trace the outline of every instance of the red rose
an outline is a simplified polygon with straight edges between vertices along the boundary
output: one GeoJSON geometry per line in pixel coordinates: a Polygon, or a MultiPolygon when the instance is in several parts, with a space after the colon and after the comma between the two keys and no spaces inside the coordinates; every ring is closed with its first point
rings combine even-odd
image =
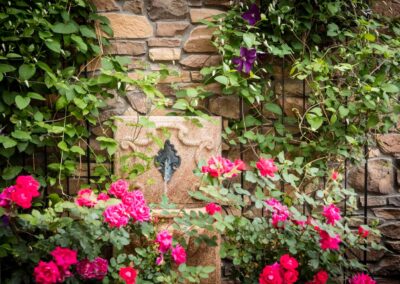
{"type": "Polygon", "coordinates": [[[12,192],[11,193],[10,200],[12,201],[21,207],[25,209],[27,209],[31,207],[32,198],[31,191],[27,188],[17,188],[12,192]]]}
{"type": "Polygon", "coordinates": [[[25,189],[29,192],[32,197],[36,197],[40,196],[40,194],[38,190],[40,186],[39,182],[36,180],[31,176],[18,176],[16,180],[16,185],[14,185],[18,188],[22,188],[25,189]]]}
{"type": "Polygon", "coordinates": [[[57,266],[53,261],[47,262],[40,261],[36,267],[34,269],[34,275],[36,283],[41,284],[51,284],[56,283],[61,280],[61,276],[59,270],[57,266]]]}
{"type": "Polygon", "coordinates": [[[121,269],[120,267],[119,275],[125,282],[127,284],[135,284],[137,275],[137,270],[131,267],[122,267],[121,269]]]}
{"type": "Polygon", "coordinates": [[[323,270],[321,270],[315,274],[312,283],[319,284],[325,284],[328,280],[329,276],[327,272],[323,270]]]}
{"type": "Polygon", "coordinates": [[[284,276],[283,276],[285,284],[292,284],[296,282],[298,278],[299,272],[298,274],[297,270],[288,270],[284,272],[284,276]]]}
{"type": "Polygon", "coordinates": [[[51,253],[57,265],[64,270],[68,270],[70,266],[75,264],[78,262],[77,257],[77,252],[68,248],[56,247],[51,253]]]}
{"type": "Polygon", "coordinates": [[[205,208],[207,213],[210,215],[214,215],[216,213],[220,213],[222,210],[220,206],[215,204],[216,203],[211,203],[207,204],[205,208]]]}
{"type": "Polygon", "coordinates": [[[282,255],[280,259],[280,265],[287,270],[295,270],[298,266],[298,262],[295,258],[290,256],[289,254],[284,254],[286,255],[282,255]]]}
{"type": "Polygon", "coordinates": [[[272,265],[265,266],[259,278],[259,284],[283,284],[283,280],[281,274],[281,268],[279,264],[275,263],[272,265]]]}

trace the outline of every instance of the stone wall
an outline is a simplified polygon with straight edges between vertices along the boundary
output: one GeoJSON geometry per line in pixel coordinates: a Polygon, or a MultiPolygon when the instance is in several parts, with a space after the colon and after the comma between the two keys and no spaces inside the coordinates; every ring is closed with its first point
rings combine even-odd
{"type": "MultiPolygon", "coordinates": [[[[105,50],[106,53],[129,56],[132,60],[130,67],[132,77],[137,76],[132,72],[138,69],[147,72],[159,70],[159,63],[165,64],[169,69],[178,71],[176,75],[167,76],[158,86],[162,92],[173,100],[175,89],[200,86],[202,78],[199,72],[202,67],[218,64],[221,60],[211,42],[212,32],[198,21],[224,12],[231,5],[229,0],[128,0],[124,1],[106,0],[92,0],[101,14],[109,18],[114,32],[114,37],[111,41],[112,45],[105,50]]],[[[370,151],[368,166],[368,194],[367,205],[364,201],[364,182],[365,170],[363,166],[350,169],[348,173],[349,184],[360,193],[359,203],[360,207],[359,218],[354,218],[354,226],[363,222],[363,205],[368,207],[368,222],[377,219],[382,233],[381,241],[390,251],[368,252],[368,262],[373,273],[379,277],[378,283],[400,283],[395,277],[400,277],[400,174],[400,134],[394,133],[377,137],[377,147],[370,151]]],[[[142,114],[164,115],[166,111],[154,109],[149,101],[139,92],[132,90],[124,98],[116,97],[108,103],[110,107],[103,112],[102,116],[142,114]]],[[[211,114],[221,116],[223,120],[223,125],[227,125],[229,119],[240,119],[239,98],[234,96],[219,96],[220,90],[218,85],[212,84],[205,87],[215,95],[203,103],[211,114]]],[[[303,112],[303,83],[286,77],[284,110],[287,115],[293,115],[293,107],[303,112]]],[[[372,7],[388,16],[399,16],[400,5],[397,0],[379,2],[372,7]]],[[[281,71],[278,66],[274,75],[275,79],[274,89],[278,97],[282,92],[281,71]]],[[[236,158],[240,150],[223,144],[222,149],[226,155],[236,158]]],[[[97,69],[99,62],[93,62],[88,71],[97,69]]],[[[71,188],[81,180],[71,179],[71,188]]],[[[253,152],[247,151],[245,156],[250,160],[253,152]]],[[[93,133],[100,132],[102,128],[94,128],[93,133]]],[[[94,139],[91,145],[97,147],[94,139]]],[[[80,172],[86,172],[84,167],[80,172]]]]}

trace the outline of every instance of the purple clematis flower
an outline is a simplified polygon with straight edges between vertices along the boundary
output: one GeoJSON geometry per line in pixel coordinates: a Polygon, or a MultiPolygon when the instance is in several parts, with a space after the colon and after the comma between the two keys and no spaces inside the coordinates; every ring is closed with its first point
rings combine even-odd
{"type": "Polygon", "coordinates": [[[243,73],[249,74],[257,57],[257,53],[256,49],[248,49],[244,47],[240,47],[240,57],[236,57],[232,59],[232,62],[236,65],[236,69],[240,72],[245,72],[243,73]]]}
{"type": "Polygon", "coordinates": [[[245,12],[242,14],[242,18],[247,21],[250,25],[254,26],[260,19],[261,21],[261,16],[259,7],[255,4],[252,4],[249,9],[249,10],[245,12]]]}

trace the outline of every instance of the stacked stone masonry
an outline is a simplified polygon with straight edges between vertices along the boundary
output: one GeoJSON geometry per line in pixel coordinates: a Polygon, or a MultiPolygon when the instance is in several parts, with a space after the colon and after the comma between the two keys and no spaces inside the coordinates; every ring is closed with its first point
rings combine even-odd
{"type": "MultiPolygon", "coordinates": [[[[114,37],[110,39],[112,45],[105,49],[105,53],[129,56],[133,62],[129,66],[132,78],[138,78],[134,71],[139,70],[150,72],[159,69],[159,63],[165,64],[170,70],[175,70],[176,74],[167,77],[157,87],[172,100],[177,89],[200,86],[202,81],[200,71],[202,67],[220,64],[221,59],[211,41],[213,32],[200,21],[225,12],[230,7],[230,1],[226,0],[128,0],[124,1],[108,0],[92,0],[98,11],[109,19],[114,32],[114,37]]],[[[364,201],[364,166],[356,167],[349,170],[348,175],[349,184],[360,194],[359,203],[361,210],[353,219],[353,226],[363,223],[363,207],[368,206],[368,222],[378,220],[382,236],[379,240],[390,250],[377,252],[369,251],[367,260],[371,270],[378,278],[378,283],[392,284],[399,283],[400,271],[400,134],[393,133],[378,136],[376,146],[370,153],[368,172],[368,200],[364,201]]],[[[302,113],[307,106],[303,103],[304,97],[310,90],[303,82],[291,79],[278,63],[274,69],[272,87],[286,115],[295,116],[297,112],[302,113]]],[[[138,114],[165,115],[167,111],[154,109],[149,100],[141,93],[132,89],[125,97],[116,97],[109,101],[109,106],[102,114],[103,119],[116,115],[129,116],[138,114]]],[[[201,103],[214,115],[222,116],[222,126],[227,126],[230,119],[240,119],[241,112],[239,98],[234,96],[221,96],[220,85],[212,84],[204,87],[215,95],[201,103]]],[[[398,17],[400,10],[399,0],[390,1],[372,1],[374,10],[391,17],[398,17]]],[[[223,144],[222,148],[224,154],[234,158],[239,155],[239,149],[223,144]]],[[[79,178],[70,180],[71,188],[77,187],[85,181],[79,178]]],[[[89,65],[89,71],[97,70],[101,61],[89,65]]],[[[254,159],[252,151],[246,151],[245,160],[254,159]]],[[[84,175],[86,169],[84,164],[77,172],[77,176],[84,175]]],[[[273,113],[265,113],[271,120],[275,118],[273,113]]],[[[95,147],[97,142],[93,139],[90,144],[95,147]]],[[[104,131],[99,127],[92,131],[104,131]]],[[[362,252],[357,254],[362,257],[362,252]]]]}

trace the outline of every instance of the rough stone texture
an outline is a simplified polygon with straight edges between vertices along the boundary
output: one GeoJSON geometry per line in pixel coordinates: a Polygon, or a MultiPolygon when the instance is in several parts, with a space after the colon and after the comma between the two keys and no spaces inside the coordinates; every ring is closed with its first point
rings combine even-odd
{"type": "Polygon", "coordinates": [[[125,1],[122,8],[125,11],[131,12],[135,14],[143,14],[144,6],[143,0],[127,0],[129,1],[125,1]]]}
{"type": "Polygon", "coordinates": [[[397,275],[400,275],[400,269],[399,271],[400,263],[400,255],[391,255],[382,259],[377,265],[373,265],[371,268],[371,272],[375,274],[375,275],[384,276],[389,276],[393,277],[397,275]]]}
{"type": "Polygon", "coordinates": [[[389,205],[393,205],[397,207],[400,207],[400,196],[392,196],[394,197],[389,197],[388,199],[388,203],[389,205]]]}
{"type": "Polygon", "coordinates": [[[190,72],[188,71],[180,71],[178,75],[173,75],[167,76],[167,77],[160,80],[160,83],[187,83],[191,82],[190,72]]]}
{"type": "Polygon", "coordinates": [[[199,71],[191,71],[191,78],[193,82],[201,82],[203,79],[203,77],[199,71]]]}
{"type": "Polygon", "coordinates": [[[220,6],[229,7],[231,5],[231,1],[227,0],[204,0],[204,4],[207,5],[220,6]]]}
{"type": "Polygon", "coordinates": [[[218,65],[221,61],[221,57],[218,55],[189,55],[181,60],[180,63],[182,65],[191,68],[199,68],[218,65]]]}
{"type": "Polygon", "coordinates": [[[146,38],[153,36],[153,28],[149,21],[148,21],[146,17],[137,15],[133,15],[114,13],[107,13],[102,15],[106,16],[110,20],[111,26],[114,32],[114,38],[123,38],[127,39],[146,38]]]}
{"type": "Polygon", "coordinates": [[[106,101],[107,108],[106,106],[105,110],[104,108],[100,114],[100,121],[104,121],[108,119],[113,116],[120,115],[122,115],[126,110],[128,106],[125,100],[120,96],[116,94],[111,98],[106,101]]]}
{"type": "Polygon", "coordinates": [[[399,253],[400,251],[400,241],[386,241],[385,243],[389,249],[395,252],[399,253]]]}
{"type": "Polygon", "coordinates": [[[120,9],[114,0],[91,0],[91,1],[94,5],[96,8],[98,12],[102,12],[117,11],[120,9]]]}
{"type": "Polygon", "coordinates": [[[287,97],[303,97],[303,93],[307,94],[311,91],[308,85],[303,83],[303,81],[298,80],[289,78],[285,78],[283,82],[280,78],[276,79],[274,84],[275,86],[275,90],[276,94],[280,96],[284,94],[287,97]]]}
{"type": "Polygon", "coordinates": [[[239,97],[235,96],[223,96],[219,97],[210,98],[209,109],[213,114],[233,119],[238,119],[240,118],[239,103],[239,97]]]}
{"type": "Polygon", "coordinates": [[[177,38],[152,38],[148,40],[148,46],[151,47],[179,47],[181,44],[181,39],[177,38]]]}
{"type": "Polygon", "coordinates": [[[146,95],[141,92],[135,91],[129,91],[126,96],[128,102],[132,109],[139,113],[144,115],[149,113],[151,109],[151,102],[146,95]]]}
{"type": "Polygon", "coordinates": [[[181,56],[181,49],[179,48],[151,48],[149,51],[149,56],[152,61],[170,61],[179,60],[181,56]]]}
{"type": "Polygon", "coordinates": [[[190,18],[193,23],[197,23],[201,21],[202,20],[212,20],[212,17],[218,15],[222,14],[225,12],[224,11],[216,9],[204,8],[191,8],[189,14],[190,12],[190,18]]]}
{"type": "Polygon", "coordinates": [[[189,22],[157,22],[156,35],[159,36],[175,36],[182,35],[189,26],[189,22]]]}
{"type": "Polygon", "coordinates": [[[375,12],[390,18],[399,18],[400,16],[400,2],[397,0],[374,0],[372,6],[372,10],[375,12]]]}
{"type": "Polygon", "coordinates": [[[203,3],[202,4],[202,0],[188,0],[189,6],[200,7],[201,7],[203,3]]]}
{"type": "Polygon", "coordinates": [[[151,20],[158,20],[163,19],[161,20],[170,19],[184,19],[188,11],[188,6],[186,0],[150,0],[148,10],[148,14],[151,20]]]}
{"type": "Polygon", "coordinates": [[[383,219],[390,220],[399,220],[400,218],[400,208],[374,208],[373,211],[376,217],[383,219]]]}
{"type": "MultiPolygon", "coordinates": [[[[386,197],[378,196],[368,196],[367,201],[367,207],[385,206],[387,203],[387,199],[386,197]]],[[[358,198],[362,207],[366,206],[365,205],[365,200],[363,196],[358,198]]]]}
{"type": "Polygon", "coordinates": [[[133,41],[119,40],[117,41],[112,41],[109,46],[105,47],[105,53],[108,54],[131,55],[142,55],[146,53],[146,47],[144,42],[137,41],[133,41]]]}
{"type": "MultiPolygon", "coordinates": [[[[385,251],[383,250],[378,251],[376,250],[369,250],[367,254],[367,261],[379,261],[385,255],[385,251]]],[[[352,252],[347,254],[349,258],[356,258],[362,261],[364,256],[364,251],[356,249],[352,249],[351,251],[352,252]]]]}
{"type": "Polygon", "coordinates": [[[392,222],[391,223],[387,223],[382,225],[378,227],[384,237],[385,236],[394,239],[399,239],[400,241],[400,223],[392,222]]]}
{"type": "Polygon", "coordinates": [[[399,155],[400,153],[400,134],[386,134],[384,135],[378,135],[377,140],[377,142],[379,146],[383,153],[389,154],[392,155],[399,155]]]}
{"type": "MultiPolygon", "coordinates": [[[[393,166],[390,160],[380,159],[376,160],[369,161],[368,168],[368,191],[374,193],[383,194],[387,194],[394,192],[393,182],[394,178],[393,166]]],[[[364,192],[364,174],[365,170],[363,166],[352,169],[348,174],[350,187],[351,185],[354,189],[360,192],[364,192]]]]}
{"type": "Polygon", "coordinates": [[[183,47],[186,52],[216,52],[217,50],[213,44],[212,43],[212,35],[215,30],[216,29],[211,29],[206,26],[198,26],[192,30],[188,39],[185,43],[184,47],[183,47]]]}
{"type": "MultiPolygon", "coordinates": [[[[199,234],[203,234],[209,237],[217,237],[217,246],[212,247],[202,244],[200,246],[196,245],[194,240],[182,234],[182,232],[174,230],[171,225],[173,222],[173,218],[181,216],[184,213],[177,210],[171,209],[167,210],[153,210],[152,215],[158,219],[157,229],[160,230],[168,229],[174,237],[183,237],[188,244],[187,253],[187,265],[194,266],[215,266],[215,271],[209,274],[209,278],[201,280],[201,284],[221,284],[221,271],[220,244],[221,240],[220,236],[214,233],[208,232],[200,228],[192,228],[198,231],[199,234]],[[165,215],[165,211],[169,212],[165,215]]],[[[204,208],[186,209],[186,213],[195,212],[199,212],[206,213],[204,208]]]]}
{"type": "Polygon", "coordinates": [[[115,138],[118,142],[118,148],[115,160],[115,173],[122,177],[127,175],[121,170],[126,166],[130,166],[140,161],[131,156],[123,163],[122,158],[131,153],[137,151],[142,152],[146,150],[147,155],[151,157],[156,155],[160,148],[150,137],[155,136],[165,141],[166,138],[162,131],[168,130],[171,136],[169,139],[177,151],[177,153],[181,158],[181,164],[172,177],[168,184],[165,185],[161,174],[155,166],[151,163],[151,169],[139,177],[131,183],[142,188],[147,201],[150,203],[160,203],[162,194],[165,192],[172,203],[179,204],[187,208],[195,206],[204,205],[203,202],[192,199],[189,194],[190,191],[195,191],[199,183],[199,178],[193,174],[193,170],[201,160],[206,160],[210,157],[219,153],[221,142],[221,120],[216,118],[217,123],[201,120],[203,127],[197,127],[188,120],[183,117],[149,116],[149,119],[155,123],[155,128],[148,128],[138,129],[131,124],[137,121],[137,117],[120,117],[116,122],[116,127],[115,138]]]}

